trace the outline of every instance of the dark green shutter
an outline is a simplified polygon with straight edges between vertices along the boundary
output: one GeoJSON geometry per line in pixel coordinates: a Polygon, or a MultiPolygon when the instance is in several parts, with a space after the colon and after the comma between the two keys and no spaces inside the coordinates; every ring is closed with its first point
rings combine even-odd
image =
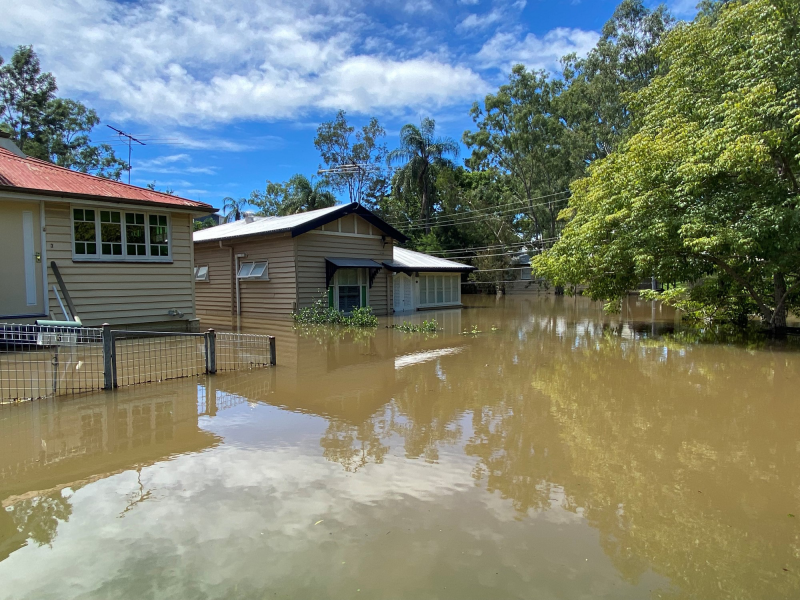
{"type": "Polygon", "coordinates": [[[367,304],[367,286],[361,286],[361,307],[365,307],[367,304]]]}
{"type": "Polygon", "coordinates": [[[331,286],[328,289],[328,294],[327,292],[328,300],[328,304],[330,308],[334,307],[334,288],[335,287],[331,286]]]}

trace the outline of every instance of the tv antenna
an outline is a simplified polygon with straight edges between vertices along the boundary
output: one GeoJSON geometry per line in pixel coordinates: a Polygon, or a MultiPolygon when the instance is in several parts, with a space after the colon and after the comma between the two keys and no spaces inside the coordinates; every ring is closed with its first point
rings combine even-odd
{"type": "Polygon", "coordinates": [[[129,153],[128,160],[128,184],[132,183],[131,182],[131,172],[132,168],[131,161],[132,146],[132,142],[135,142],[141,145],[147,145],[141,141],[129,134],[109,125],[106,126],[116,132],[121,137],[127,138],[128,142],[128,149],[129,153]]]}

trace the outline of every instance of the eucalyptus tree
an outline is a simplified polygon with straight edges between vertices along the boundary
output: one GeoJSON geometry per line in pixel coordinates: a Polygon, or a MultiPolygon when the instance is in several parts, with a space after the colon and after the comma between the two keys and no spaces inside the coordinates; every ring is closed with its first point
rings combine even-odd
{"type": "Polygon", "coordinates": [[[340,110],[332,121],[324,122],[318,126],[314,144],[319,152],[327,170],[326,179],[334,190],[347,195],[349,201],[361,203],[369,199],[383,177],[382,173],[387,151],[384,140],[387,133],[376,118],[371,118],[367,124],[358,129],[348,123],[345,111],[340,110]]]}
{"type": "Polygon", "coordinates": [[[74,170],[117,180],[128,167],[126,162],[118,158],[109,144],[91,144],[90,132],[101,122],[96,112],[75,100],[56,97],[57,87],[55,76],[42,70],[39,59],[31,46],[19,46],[7,64],[0,60],[0,128],[5,130],[24,153],[74,170]]]}
{"type": "Polygon", "coordinates": [[[402,164],[396,175],[397,184],[414,190],[420,199],[420,219],[424,220],[425,233],[430,233],[430,219],[433,206],[431,193],[434,167],[454,167],[453,162],[447,156],[457,157],[460,149],[458,143],[453,138],[436,136],[435,121],[431,118],[423,118],[419,127],[413,124],[405,124],[400,131],[400,146],[387,154],[387,164],[402,164]]]}
{"type": "Polygon", "coordinates": [[[533,261],[535,269],[558,284],[586,284],[588,295],[615,304],[642,279],[654,276],[659,280],[681,284],[656,297],[696,312],[741,321],[755,313],[772,329],[786,325],[787,310],[800,308],[800,105],[800,4],[783,0],[752,0],[748,2],[729,2],[687,24],[677,26],[662,39],[659,56],[670,68],[659,74],[631,100],[636,132],[607,157],[594,163],[587,178],[575,182],[569,208],[563,215],[570,220],[556,246],[533,261]]]}
{"type": "Polygon", "coordinates": [[[617,147],[631,125],[632,115],[628,97],[644,87],[665,67],[657,45],[675,22],[663,5],[649,10],[641,0],[623,0],[603,27],[601,38],[593,49],[583,58],[571,53],[562,59],[564,70],[564,90],[559,99],[559,114],[574,136],[572,147],[580,154],[579,158],[588,166],[592,161],[606,156],[617,147]]]}
{"type": "Polygon", "coordinates": [[[478,130],[464,132],[463,141],[473,151],[468,164],[475,169],[492,169],[506,178],[510,201],[524,217],[520,224],[525,230],[521,232],[527,240],[539,240],[543,243],[556,237],[560,227],[557,217],[564,204],[570,183],[579,171],[579,166],[575,164],[575,155],[570,146],[572,140],[557,111],[557,99],[563,88],[563,81],[551,79],[544,71],[529,71],[522,65],[515,65],[508,83],[500,87],[497,93],[487,95],[482,106],[476,102],[470,111],[478,130]]]}

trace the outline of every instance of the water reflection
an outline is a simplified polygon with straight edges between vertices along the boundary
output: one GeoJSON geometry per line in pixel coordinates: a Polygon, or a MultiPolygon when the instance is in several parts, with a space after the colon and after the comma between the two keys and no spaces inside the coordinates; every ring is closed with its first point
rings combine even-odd
{"type": "MultiPolygon", "coordinates": [[[[682,331],[674,312],[631,299],[620,315],[604,315],[601,307],[581,299],[542,297],[505,299],[477,298],[468,310],[435,313],[444,330],[434,335],[405,334],[382,325],[376,332],[295,328],[288,322],[241,323],[243,329],[278,336],[278,367],[148,387],[56,403],[36,403],[1,409],[0,498],[0,578],[7,577],[18,597],[46,597],[48,573],[59,573],[59,554],[117,543],[119,556],[108,556],[73,593],[53,597],[132,595],[219,597],[352,597],[358,590],[371,597],[575,597],[792,598],[800,588],[800,402],[800,355],[783,344],[697,344],[709,334],[682,331]],[[106,533],[86,531],[89,512],[106,533]],[[181,556],[181,571],[170,557],[181,556]]],[[[225,322],[203,322],[222,330],[225,322]]]]}

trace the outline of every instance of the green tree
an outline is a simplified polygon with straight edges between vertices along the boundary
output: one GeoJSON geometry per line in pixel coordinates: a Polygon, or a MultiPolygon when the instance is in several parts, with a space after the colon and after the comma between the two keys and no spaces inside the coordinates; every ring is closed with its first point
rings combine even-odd
{"type": "Polygon", "coordinates": [[[420,198],[420,218],[425,221],[425,233],[430,233],[430,219],[433,206],[431,191],[434,166],[445,167],[454,165],[446,155],[459,156],[459,145],[454,139],[435,136],[435,121],[430,118],[423,118],[419,127],[409,123],[402,127],[400,133],[400,147],[388,153],[387,163],[404,163],[395,178],[399,185],[414,189],[420,198]]]}
{"type": "Polygon", "coordinates": [[[362,203],[374,194],[376,186],[383,177],[382,168],[386,156],[385,131],[376,118],[371,118],[368,124],[363,126],[358,130],[347,122],[345,111],[340,110],[333,121],[325,122],[319,125],[314,143],[327,169],[331,170],[326,178],[335,191],[346,194],[350,202],[362,203]]]}
{"type": "Polygon", "coordinates": [[[228,223],[241,220],[243,217],[245,211],[250,204],[250,200],[247,198],[241,198],[237,199],[230,196],[223,198],[223,205],[222,210],[224,213],[224,221],[228,223]]]}
{"type": "Polygon", "coordinates": [[[662,60],[657,50],[660,40],[673,24],[673,20],[663,5],[651,10],[645,7],[642,0],[623,0],[603,28],[601,39],[585,58],[572,54],[563,58],[565,88],[558,102],[558,113],[573,135],[571,146],[579,155],[576,159],[586,165],[599,158],[603,158],[616,148],[630,127],[632,116],[628,100],[629,95],[645,87],[662,68],[662,60]]]}
{"type": "Polygon", "coordinates": [[[664,37],[658,53],[669,67],[631,100],[637,131],[619,149],[593,165],[589,176],[573,184],[573,196],[562,216],[571,219],[557,245],[534,261],[535,270],[557,283],[586,285],[589,296],[616,303],[643,279],[653,276],[662,281],[684,284],[657,296],[675,305],[687,303],[696,308],[711,305],[710,315],[740,320],[755,312],[771,328],[785,327],[787,311],[800,305],[800,215],[798,179],[800,148],[800,5],[782,0],[752,0],[746,3],[732,2],[718,8],[713,14],[702,14],[691,24],[681,24],[664,37]]]}
{"type": "Polygon", "coordinates": [[[259,214],[266,216],[284,216],[334,206],[336,202],[336,196],[328,189],[328,183],[327,179],[311,180],[302,174],[296,174],[287,181],[282,183],[268,181],[264,192],[254,191],[251,195],[249,203],[260,208],[259,214]]]}
{"type": "Polygon", "coordinates": [[[509,83],[500,87],[498,93],[486,95],[483,108],[477,102],[470,111],[478,130],[464,132],[463,140],[472,151],[470,166],[479,169],[492,169],[506,178],[507,200],[510,211],[515,207],[527,218],[519,221],[524,239],[545,242],[556,237],[560,228],[557,218],[565,199],[569,184],[577,173],[566,130],[556,110],[556,100],[563,87],[563,82],[551,79],[542,71],[527,71],[523,65],[516,65],[512,70],[509,83]]]}
{"type": "Polygon", "coordinates": [[[112,179],[119,179],[122,172],[128,168],[127,164],[116,156],[111,146],[107,144],[93,145],[90,140],[90,132],[100,121],[96,112],[76,100],[56,98],[57,87],[55,77],[50,73],[43,73],[37,56],[31,46],[19,46],[13,55],[10,62],[0,67],[0,125],[12,135],[12,139],[25,154],[55,163],[63,167],[112,179]]]}

